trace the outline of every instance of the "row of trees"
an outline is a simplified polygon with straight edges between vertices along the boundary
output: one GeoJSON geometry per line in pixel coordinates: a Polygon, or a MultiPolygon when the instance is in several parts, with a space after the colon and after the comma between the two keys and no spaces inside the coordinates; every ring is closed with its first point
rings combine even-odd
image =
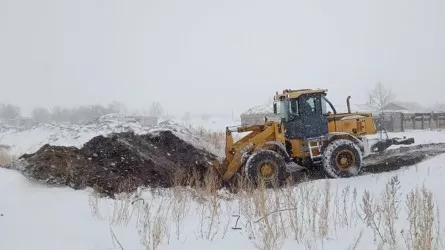
{"type": "Polygon", "coordinates": [[[89,105],[81,106],[73,108],[65,108],[58,106],[51,111],[47,109],[43,108],[35,108],[32,112],[31,116],[34,121],[42,123],[51,122],[60,122],[81,123],[85,123],[93,120],[103,115],[114,113],[122,113],[121,106],[111,104],[105,107],[101,105],[89,105]]]}
{"type": "Polygon", "coordinates": [[[20,116],[21,111],[20,107],[14,105],[8,104],[0,104],[0,118],[7,119],[14,119],[20,116]]]}
{"type": "MultiPolygon", "coordinates": [[[[73,108],[56,107],[51,110],[43,108],[35,108],[32,112],[31,116],[34,121],[42,123],[49,122],[60,122],[83,123],[91,121],[103,115],[114,113],[119,113],[128,114],[129,112],[128,108],[120,102],[115,101],[106,106],[98,105],[86,105],[73,108]]],[[[396,96],[391,90],[386,88],[380,81],[369,94],[368,104],[377,110],[380,110],[387,105],[395,100],[396,96]]],[[[20,107],[9,104],[0,104],[0,119],[14,119],[20,117],[21,113],[20,107]]],[[[158,102],[154,102],[146,109],[144,109],[143,114],[159,118],[165,114],[162,105],[158,102]]],[[[191,119],[191,114],[187,112],[180,118],[186,121],[191,119]]],[[[272,100],[267,100],[269,104],[272,100]]]]}
{"type": "MultiPolygon", "coordinates": [[[[51,122],[60,122],[83,123],[91,121],[103,115],[117,113],[126,114],[130,113],[128,109],[123,103],[115,101],[106,106],[100,105],[85,105],[73,108],[69,108],[58,106],[51,110],[41,107],[37,107],[32,110],[31,116],[32,120],[42,123],[51,122]]],[[[0,119],[7,120],[12,120],[21,117],[21,111],[20,107],[10,104],[0,104],[0,119]]],[[[162,105],[158,102],[153,102],[148,109],[148,114],[144,111],[144,115],[151,115],[149,116],[160,117],[163,113],[162,105]]]]}

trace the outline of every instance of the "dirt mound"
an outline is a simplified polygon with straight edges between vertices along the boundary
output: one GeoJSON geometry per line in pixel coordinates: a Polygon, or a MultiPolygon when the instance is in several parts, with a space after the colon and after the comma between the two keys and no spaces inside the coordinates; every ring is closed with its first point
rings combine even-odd
{"type": "Polygon", "coordinates": [[[142,186],[161,187],[168,187],[178,182],[177,178],[184,178],[193,171],[201,177],[210,166],[210,160],[217,159],[214,155],[196,148],[175,136],[171,131],[162,131],[155,135],[151,134],[137,135],[132,132],[113,134],[107,137],[101,136],[95,137],[89,141],[80,149],[73,147],[66,147],[45,145],[33,154],[24,154],[16,163],[10,164],[9,168],[19,169],[27,176],[49,184],[58,185],[66,185],[76,189],[82,189],[86,187],[91,187],[102,193],[110,196],[122,192],[131,192],[142,186]]]}

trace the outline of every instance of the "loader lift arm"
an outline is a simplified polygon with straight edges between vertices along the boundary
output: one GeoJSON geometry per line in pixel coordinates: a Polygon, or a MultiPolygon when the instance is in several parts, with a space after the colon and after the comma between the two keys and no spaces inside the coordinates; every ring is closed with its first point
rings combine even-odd
{"type": "MultiPolygon", "coordinates": [[[[271,147],[275,147],[275,145],[269,142],[273,142],[284,143],[284,136],[281,130],[282,128],[281,124],[269,121],[262,125],[243,126],[231,127],[226,127],[226,137],[225,158],[222,163],[216,163],[215,166],[217,170],[221,175],[224,180],[228,180],[234,176],[240,169],[246,161],[249,155],[256,150],[271,147]],[[251,132],[234,143],[232,132],[234,132],[240,133],[251,132]]],[[[281,153],[287,154],[285,151],[281,153]]]]}

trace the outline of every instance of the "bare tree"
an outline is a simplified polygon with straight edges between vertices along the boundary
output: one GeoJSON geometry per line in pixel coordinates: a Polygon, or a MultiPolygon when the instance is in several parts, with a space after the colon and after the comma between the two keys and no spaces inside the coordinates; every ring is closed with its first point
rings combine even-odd
{"type": "Polygon", "coordinates": [[[150,108],[149,114],[154,117],[158,118],[162,115],[163,111],[161,104],[158,102],[153,102],[150,108]]]}
{"type": "Polygon", "coordinates": [[[378,111],[382,111],[383,108],[390,103],[395,100],[396,96],[390,89],[386,89],[384,85],[380,82],[375,85],[375,86],[373,90],[369,93],[369,102],[368,104],[372,106],[374,108],[380,110],[378,111]]]}
{"type": "Polygon", "coordinates": [[[95,105],[90,105],[80,106],[72,108],[64,108],[59,106],[55,107],[51,113],[51,120],[57,122],[67,122],[75,124],[81,124],[93,121],[102,116],[107,114],[114,113],[115,111],[101,105],[97,104],[95,105]]]}

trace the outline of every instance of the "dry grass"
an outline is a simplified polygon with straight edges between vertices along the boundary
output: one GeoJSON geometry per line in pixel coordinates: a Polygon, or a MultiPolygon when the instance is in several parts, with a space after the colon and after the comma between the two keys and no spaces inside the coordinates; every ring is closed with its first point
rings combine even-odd
{"type": "Polygon", "coordinates": [[[225,131],[220,131],[216,132],[208,129],[203,126],[193,127],[195,126],[190,125],[189,128],[192,134],[202,140],[211,147],[214,149],[210,150],[215,152],[219,155],[223,155],[225,147],[225,139],[226,141],[225,135],[226,137],[225,131]]]}
{"type": "Polygon", "coordinates": [[[417,188],[412,189],[406,196],[405,207],[409,224],[408,228],[397,228],[396,223],[400,218],[400,211],[399,207],[402,203],[400,189],[400,184],[397,177],[393,177],[387,184],[379,199],[373,198],[369,191],[365,192],[362,199],[362,218],[368,227],[372,228],[374,235],[374,239],[380,249],[411,249],[415,250],[436,249],[440,249],[440,222],[439,211],[434,209],[436,205],[433,199],[433,194],[424,185],[421,189],[417,188]],[[404,245],[400,242],[403,241],[404,245]]]}
{"type": "Polygon", "coordinates": [[[406,233],[402,231],[407,249],[411,249],[415,250],[420,249],[435,249],[441,246],[440,238],[436,236],[440,235],[440,224],[439,211],[435,209],[435,204],[433,200],[433,194],[423,185],[422,187],[413,189],[406,197],[406,208],[408,216],[409,227],[406,233]]]}
{"type": "MultiPolygon", "coordinates": [[[[261,185],[257,189],[241,178],[237,182],[239,193],[225,193],[218,189],[219,181],[211,171],[203,179],[191,178],[195,188],[180,186],[169,189],[152,191],[149,199],[139,198],[131,204],[124,200],[115,200],[109,216],[99,216],[110,220],[114,224],[131,224],[132,220],[138,229],[142,244],[148,249],[156,249],[162,244],[169,244],[173,238],[175,241],[196,240],[214,241],[224,239],[230,231],[242,231],[253,246],[259,249],[280,249],[286,241],[292,240],[308,249],[330,248],[324,245],[330,240],[342,240],[350,236],[344,247],[348,249],[359,249],[364,237],[373,237],[377,249],[411,249],[415,250],[440,249],[440,226],[437,205],[431,192],[426,187],[416,188],[402,196],[401,185],[397,177],[391,178],[380,193],[374,194],[367,190],[359,191],[348,186],[341,188],[333,187],[331,181],[327,180],[317,185],[306,183],[295,186],[290,181],[286,186],[279,189],[268,189],[261,185]],[[196,237],[190,238],[190,228],[194,231],[196,237]]],[[[97,215],[99,209],[96,201],[92,200],[93,212],[97,215]]],[[[140,197],[141,193],[135,196],[140,197]]]]}
{"type": "Polygon", "coordinates": [[[0,151],[0,165],[8,164],[12,162],[17,159],[17,157],[8,153],[8,152],[1,150],[0,151]]]}

